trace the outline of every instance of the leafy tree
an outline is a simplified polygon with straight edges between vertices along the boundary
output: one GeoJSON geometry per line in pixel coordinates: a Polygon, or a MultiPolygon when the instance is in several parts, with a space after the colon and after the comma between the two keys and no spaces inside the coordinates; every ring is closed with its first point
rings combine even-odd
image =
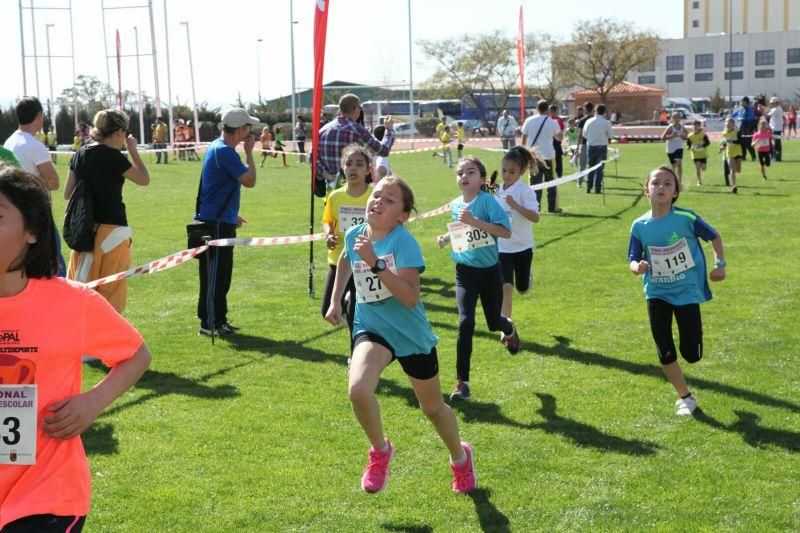
{"type": "Polygon", "coordinates": [[[107,84],[101,81],[97,77],[86,75],[78,75],[76,82],[74,87],[65,89],[58,99],[63,103],[68,105],[76,99],[80,107],[84,108],[90,116],[94,116],[97,111],[114,106],[117,99],[117,92],[107,84]]]}
{"type": "Polygon", "coordinates": [[[719,113],[725,109],[726,105],[726,100],[722,95],[719,87],[717,87],[715,93],[709,97],[709,106],[712,112],[719,113]]]}
{"type": "MultiPolygon", "coordinates": [[[[529,96],[529,88],[540,97],[551,103],[557,103],[559,92],[569,84],[562,71],[558,70],[552,59],[555,48],[559,46],[553,37],[547,34],[539,35],[526,35],[525,55],[526,101],[529,96]]],[[[531,93],[532,100],[536,98],[531,93]]]]}
{"type": "Polygon", "coordinates": [[[484,123],[488,123],[492,118],[479,103],[478,93],[493,93],[499,96],[494,99],[500,108],[505,107],[509,96],[515,89],[518,79],[518,72],[515,41],[497,30],[488,34],[462,36],[440,40],[424,40],[418,41],[426,56],[437,63],[438,69],[425,84],[429,90],[438,90],[452,94],[457,90],[474,101],[484,123]]]}
{"type": "Polygon", "coordinates": [[[658,54],[659,46],[659,37],[651,32],[640,32],[633,29],[632,25],[609,19],[600,19],[592,21],[578,21],[568,42],[552,48],[552,58],[554,69],[564,74],[565,80],[574,85],[597,92],[602,103],[606,102],[608,91],[626,79],[629,72],[652,63],[658,54]]]}

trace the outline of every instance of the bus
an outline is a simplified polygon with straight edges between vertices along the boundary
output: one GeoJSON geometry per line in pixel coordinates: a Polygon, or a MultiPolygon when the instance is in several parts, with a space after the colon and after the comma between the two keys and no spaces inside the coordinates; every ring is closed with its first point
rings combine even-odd
{"type": "Polygon", "coordinates": [[[462,108],[463,110],[462,100],[456,99],[443,99],[439,100],[424,100],[420,102],[420,116],[439,116],[439,111],[444,116],[450,117],[454,119],[458,119],[462,118],[462,108]]]}
{"type": "Polygon", "coordinates": [[[362,103],[362,108],[364,112],[364,123],[366,127],[371,128],[382,123],[385,116],[390,115],[402,122],[412,122],[420,113],[420,102],[414,100],[413,109],[413,116],[410,116],[409,112],[411,108],[408,100],[382,100],[378,101],[370,100],[362,103]]]}
{"type": "MultiPolygon", "coordinates": [[[[468,120],[483,120],[484,116],[481,112],[481,107],[485,114],[485,119],[491,122],[496,122],[503,110],[507,109],[517,120],[521,124],[524,119],[520,120],[520,95],[506,95],[502,93],[476,93],[477,104],[469,94],[462,97],[463,113],[461,118],[468,120]]],[[[526,112],[530,109],[535,109],[536,105],[536,99],[532,98],[525,101],[525,106],[526,112]]]]}

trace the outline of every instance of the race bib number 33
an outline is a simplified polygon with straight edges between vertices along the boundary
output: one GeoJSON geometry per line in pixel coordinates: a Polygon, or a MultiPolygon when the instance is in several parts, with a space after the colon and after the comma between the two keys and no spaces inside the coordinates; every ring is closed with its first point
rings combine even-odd
{"type": "Polygon", "coordinates": [[[492,245],[495,243],[494,237],[489,234],[485,231],[465,224],[459,221],[456,221],[448,224],[448,231],[453,251],[460,253],[470,250],[492,245]]]}
{"type": "Polygon", "coordinates": [[[673,276],[695,267],[692,255],[685,237],[670,246],[662,247],[648,246],[650,255],[652,272],[653,276],[673,276]]]}
{"type": "Polygon", "coordinates": [[[19,465],[31,465],[36,463],[37,406],[37,385],[0,385],[0,464],[19,465]]]}
{"type": "MultiPolygon", "coordinates": [[[[357,297],[357,302],[362,303],[367,303],[374,302],[386,299],[392,296],[391,291],[383,285],[378,275],[372,273],[371,266],[362,261],[355,261],[353,265],[353,274],[357,297]]],[[[379,257],[386,262],[387,269],[397,274],[393,253],[388,255],[379,257]]]]}

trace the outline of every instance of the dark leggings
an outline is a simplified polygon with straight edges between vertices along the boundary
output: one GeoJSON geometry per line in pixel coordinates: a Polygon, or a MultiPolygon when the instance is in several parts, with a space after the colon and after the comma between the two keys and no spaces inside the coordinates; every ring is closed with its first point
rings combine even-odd
{"type": "Polygon", "coordinates": [[[40,515],[32,515],[18,519],[7,524],[0,531],[0,533],[81,533],[85,520],[86,516],[58,516],[50,514],[42,514],[40,515]]]}
{"type": "Polygon", "coordinates": [[[652,335],[657,347],[659,360],[663,366],[676,362],[677,356],[672,331],[672,318],[674,313],[678,326],[681,356],[689,363],[697,363],[702,357],[703,348],[702,339],[702,324],[699,304],[690,304],[682,306],[676,306],[660,299],[647,299],[648,313],[652,335]]]}
{"type": "Polygon", "coordinates": [[[469,381],[470,363],[473,345],[473,338],[475,326],[475,313],[478,299],[480,299],[487,325],[490,331],[502,330],[507,336],[513,333],[513,325],[509,320],[501,315],[502,295],[502,278],[499,264],[486,268],[476,268],[456,263],[456,294],[459,316],[459,321],[457,341],[457,378],[462,381],[469,381]]]}
{"type": "MultiPolygon", "coordinates": [[[[351,335],[351,349],[352,347],[352,336],[355,306],[356,302],[356,297],[353,277],[352,274],[348,281],[343,294],[341,302],[342,309],[347,321],[349,330],[351,335]],[[349,293],[350,299],[349,305],[346,305],[346,297],[349,293]]],[[[329,270],[326,278],[321,307],[321,315],[325,317],[331,302],[333,287],[337,270],[337,265],[329,265],[329,270]]]]}

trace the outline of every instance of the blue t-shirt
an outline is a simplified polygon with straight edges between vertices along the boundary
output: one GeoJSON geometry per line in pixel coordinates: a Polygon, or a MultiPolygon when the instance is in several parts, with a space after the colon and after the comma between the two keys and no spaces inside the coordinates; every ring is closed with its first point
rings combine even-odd
{"type": "MultiPolygon", "coordinates": [[[[499,224],[510,230],[511,224],[507,214],[491,194],[481,190],[471,203],[465,204],[461,196],[452,201],[450,205],[452,216],[452,221],[458,221],[458,214],[463,207],[467,206],[472,215],[481,220],[494,224],[499,224]]],[[[451,257],[457,263],[477,268],[488,268],[498,263],[499,257],[497,239],[495,236],[494,244],[458,253],[451,249],[451,257]]]]}
{"type": "Polygon", "coordinates": [[[238,153],[232,148],[226,145],[222,138],[218,138],[209,145],[203,162],[199,213],[195,213],[195,218],[209,222],[214,221],[223,204],[233,189],[232,194],[225,209],[220,216],[220,221],[229,224],[237,224],[240,204],[240,193],[241,185],[238,178],[248,171],[248,167],[244,165],[238,153]]]}
{"type": "Polygon", "coordinates": [[[706,261],[698,238],[709,242],[719,236],[715,229],[692,211],[673,206],[670,214],[654,220],[649,211],[632,223],[630,239],[628,262],[646,260],[652,268],[643,274],[644,291],[647,299],[662,299],[673,305],[678,306],[704,302],[712,298],[706,275],[706,261]],[[666,275],[655,275],[651,253],[651,247],[661,247],[662,265],[677,267],[677,273],[666,275]],[[686,255],[681,255],[681,240],[684,239],[694,266],[685,270],[679,270],[688,264],[686,255]]]}
{"type": "MultiPolygon", "coordinates": [[[[392,347],[397,357],[420,354],[429,354],[438,343],[438,339],[427,320],[424,307],[421,300],[411,310],[393,296],[387,298],[372,302],[361,302],[357,300],[354,319],[353,336],[366,332],[378,335],[387,341],[392,347]]],[[[419,244],[404,226],[399,225],[381,240],[372,243],[377,256],[390,262],[390,255],[397,270],[404,268],[417,268],[421,274],[426,268],[419,244]]],[[[359,255],[353,250],[356,237],[365,233],[368,224],[361,224],[348,229],[345,235],[345,253],[353,269],[355,261],[362,261],[359,255]]],[[[377,284],[377,275],[373,275],[373,282],[377,284]]]]}

